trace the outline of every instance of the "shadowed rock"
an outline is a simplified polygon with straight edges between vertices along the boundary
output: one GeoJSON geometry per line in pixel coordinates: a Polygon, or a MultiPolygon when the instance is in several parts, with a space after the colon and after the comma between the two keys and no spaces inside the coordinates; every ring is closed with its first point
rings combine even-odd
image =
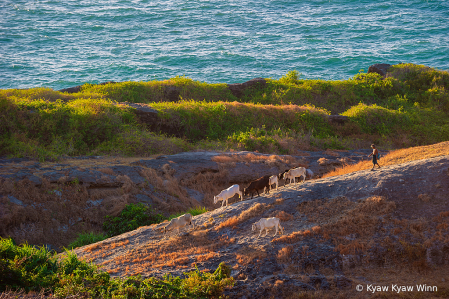
{"type": "Polygon", "coordinates": [[[231,92],[235,97],[239,98],[243,96],[246,89],[251,88],[257,87],[258,88],[264,88],[266,84],[266,80],[263,78],[255,78],[243,83],[228,84],[228,87],[231,92]]]}
{"type": "Polygon", "coordinates": [[[328,115],[327,118],[330,123],[341,124],[342,124],[346,123],[349,119],[347,116],[337,115],[328,115]]]}
{"type": "Polygon", "coordinates": [[[368,70],[368,73],[372,73],[374,72],[380,74],[381,76],[385,77],[388,71],[388,69],[392,66],[389,64],[373,64],[375,65],[371,65],[368,70]]]}

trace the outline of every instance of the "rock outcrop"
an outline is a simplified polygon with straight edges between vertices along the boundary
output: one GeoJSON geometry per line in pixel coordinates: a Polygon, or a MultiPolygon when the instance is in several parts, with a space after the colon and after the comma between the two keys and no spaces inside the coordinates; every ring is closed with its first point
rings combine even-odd
{"type": "Polygon", "coordinates": [[[375,65],[371,65],[368,69],[368,73],[372,73],[374,72],[379,74],[384,77],[385,77],[388,71],[388,69],[393,65],[387,64],[373,64],[375,65]]]}
{"type": "Polygon", "coordinates": [[[327,118],[330,123],[339,124],[344,124],[350,119],[346,116],[338,115],[328,115],[327,118]]]}
{"type": "Polygon", "coordinates": [[[227,84],[228,88],[235,97],[239,98],[243,96],[245,91],[246,90],[250,88],[264,88],[266,84],[266,80],[263,78],[255,78],[243,83],[227,84]]]}

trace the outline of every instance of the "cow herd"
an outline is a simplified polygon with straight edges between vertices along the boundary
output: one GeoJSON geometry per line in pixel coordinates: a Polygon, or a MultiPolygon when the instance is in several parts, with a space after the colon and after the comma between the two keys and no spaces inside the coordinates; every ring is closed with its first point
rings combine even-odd
{"type": "MultiPolygon", "coordinates": [[[[242,202],[244,196],[248,196],[250,193],[252,199],[255,192],[260,196],[259,191],[263,192],[270,191],[273,185],[276,184],[276,189],[278,188],[280,179],[285,179],[286,184],[288,179],[290,184],[295,182],[297,178],[303,177],[302,182],[304,182],[307,177],[313,177],[313,172],[310,170],[303,167],[297,167],[283,172],[277,175],[266,175],[254,181],[250,182],[249,186],[240,191],[240,185],[235,184],[226,189],[221,191],[218,195],[214,196],[214,204],[216,204],[220,201],[222,201],[222,208],[225,203],[228,205],[228,199],[232,197],[237,193],[242,202]]],[[[252,226],[252,231],[259,230],[259,238],[264,229],[266,237],[269,228],[276,228],[275,236],[279,230],[282,235],[283,233],[283,228],[280,224],[279,218],[275,217],[263,218],[256,222],[252,226]]],[[[171,220],[170,223],[163,228],[164,233],[170,230],[177,229],[179,235],[180,229],[189,225],[194,229],[194,225],[191,214],[186,214],[171,220]]]]}
{"type": "Polygon", "coordinates": [[[285,179],[285,183],[287,183],[287,179],[291,184],[297,178],[303,177],[302,182],[304,182],[307,177],[313,177],[313,172],[309,169],[302,167],[297,167],[283,172],[277,175],[266,175],[254,181],[250,182],[249,186],[243,189],[243,195],[238,184],[233,185],[226,189],[221,191],[218,195],[214,196],[214,204],[216,204],[220,201],[222,201],[222,208],[226,201],[226,207],[228,203],[228,199],[232,197],[237,193],[242,201],[244,196],[249,196],[251,193],[251,198],[253,198],[255,192],[259,197],[260,195],[259,191],[263,192],[270,191],[273,185],[276,184],[276,191],[278,187],[280,179],[285,179]]]}

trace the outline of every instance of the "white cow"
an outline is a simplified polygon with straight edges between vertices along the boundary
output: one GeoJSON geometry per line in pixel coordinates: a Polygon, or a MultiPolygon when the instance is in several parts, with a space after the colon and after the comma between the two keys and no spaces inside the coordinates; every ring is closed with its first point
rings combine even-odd
{"type": "Polygon", "coordinates": [[[176,218],[173,218],[168,225],[164,227],[164,234],[168,231],[177,228],[178,230],[178,234],[180,233],[180,229],[188,225],[186,224],[192,225],[193,228],[191,229],[194,229],[194,224],[192,220],[193,217],[192,216],[190,213],[186,213],[188,214],[185,214],[176,218]]]}
{"type": "Polygon", "coordinates": [[[273,217],[269,218],[263,218],[256,222],[252,225],[252,231],[254,231],[257,229],[261,229],[257,238],[259,238],[261,234],[261,232],[265,229],[266,231],[266,235],[265,233],[264,237],[268,234],[268,229],[271,228],[275,227],[276,229],[275,237],[278,232],[278,228],[279,229],[281,230],[281,234],[283,234],[283,228],[280,224],[280,219],[276,217],[273,217]]]}
{"type": "Polygon", "coordinates": [[[223,205],[226,201],[226,207],[228,204],[228,199],[232,197],[236,194],[238,194],[241,200],[243,200],[242,191],[241,193],[240,188],[238,184],[236,184],[226,189],[221,191],[217,196],[214,196],[214,204],[219,203],[217,202],[222,201],[222,208],[223,206],[223,205]]]}
{"type": "Polygon", "coordinates": [[[306,169],[303,167],[299,167],[297,168],[291,169],[284,174],[284,179],[290,179],[290,184],[293,180],[294,183],[296,177],[300,177],[303,176],[303,181],[301,182],[304,182],[306,177],[306,169]]]}
{"type": "MultiPolygon", "coordinates": [[[[278,181],[278,176],[276,175],[272,175],[271,177],[270,175],[269,182],[269,191],[273,190],[272,189],[272,185],[275,184],[276,184],[276,190],[278,189],[279,179],[278,181]]],[[[265,191],[266,187],[265,189],[264,187],[264,193],[265,191]]]]}

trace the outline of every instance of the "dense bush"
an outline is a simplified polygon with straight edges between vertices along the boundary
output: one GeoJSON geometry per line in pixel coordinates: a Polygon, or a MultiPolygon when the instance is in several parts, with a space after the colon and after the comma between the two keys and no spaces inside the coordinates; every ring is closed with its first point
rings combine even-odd
{"type": "Polygon", "coordinates": [[[110,216],[106,216],[106,220],[103,224],[103,228],[106,233],[110,237],[134,230],[138,228],[138,227],[150,225],[156,223],[162,222],[166,218],[160,214],[156,214],[156,212],[147,206],[141,203],[136,204],[132,204],[132,203],[125,206],[125,207],[119,215],[115,217],[110,216]]]}
{"type": "Polygon", "coordinates": [[[188,101],[182,101],[175,103],[153,103],[152,107],[160,112],[162,116],[161,125],[176,127],[181,131],[186,138],[195,141],[206,139],[212,140],[225,139],[229,136],[254,129],[259,128],[270,131],[276,130],[313,131],[314,135],[322,137],[332,135],[332,131],[331,127],[325,118],[328,112],[310,105],[302,106],[291,105],[281,106],[254,104],[244,104],[236,102],[228,103],[224,102],[188,101]]]}
{"type": "Polygon", "coordinates": [[[269,153],[293,153],[298,146],[303,149],[322,148],[349,148],[363,145],[359,141],[375,142],[384,147],[397,147],[427,144],[447,140],[449,104],[449,73],[424,66],[409,64],[400,64],[392,67],[386,78],[374,73],[367,74],[362,72],[347,80],[331,81],[301,79],[298,71],[291,71],[278,80],[266,79],[266,84],[247,89],[238,100],[224,84],[210,84],[183,77],[178,77],[163,81],[111,83],[102,85],[84,85],[80,92],[72,94],[63,93],[46,88],[0,90],[0,155],[27,156],[42,159],[54,159],[63,156],[111,154],[116,155],[143,156],[159,153],[169,154],[195,149],[234,150],[256,150],[269,153]],[[147,102],[159,112],[160,118],[156,126],[148,127],[139,123],[131,108],[115,105],[113,101],[147,102]],[[327,114],[342,114],[351,118],[351,124],[342,126],[330,124],[325,120],[327,114]],[[168,102],[173,91],[181,97],[174,102],[168,102]]]}
{"type": "Polygon", "coordinates": [[[97,266],[79,260],[75,254],[68,251],[62,257],[44,248],[36,248],[28,245],[16,246],[11,239],[0,238],[0,291],[11,290],[40,291],[44,290],[48,294],[52,294],[57,298],[64,298],[71,296],[78,298],[185,298],[218,298],[222,293],[224,288],[233,285],[233,280],[230,276],[230,269],[222,262],[214,273],[202,273],[198,269],[184,274],[185,278],[175,277],[168,275],[161,279],[153,278],[144,279],[139,276],[128,277],[124,279],[118,278],[111,278],[108,273],[100,271],[97,266]]]}

